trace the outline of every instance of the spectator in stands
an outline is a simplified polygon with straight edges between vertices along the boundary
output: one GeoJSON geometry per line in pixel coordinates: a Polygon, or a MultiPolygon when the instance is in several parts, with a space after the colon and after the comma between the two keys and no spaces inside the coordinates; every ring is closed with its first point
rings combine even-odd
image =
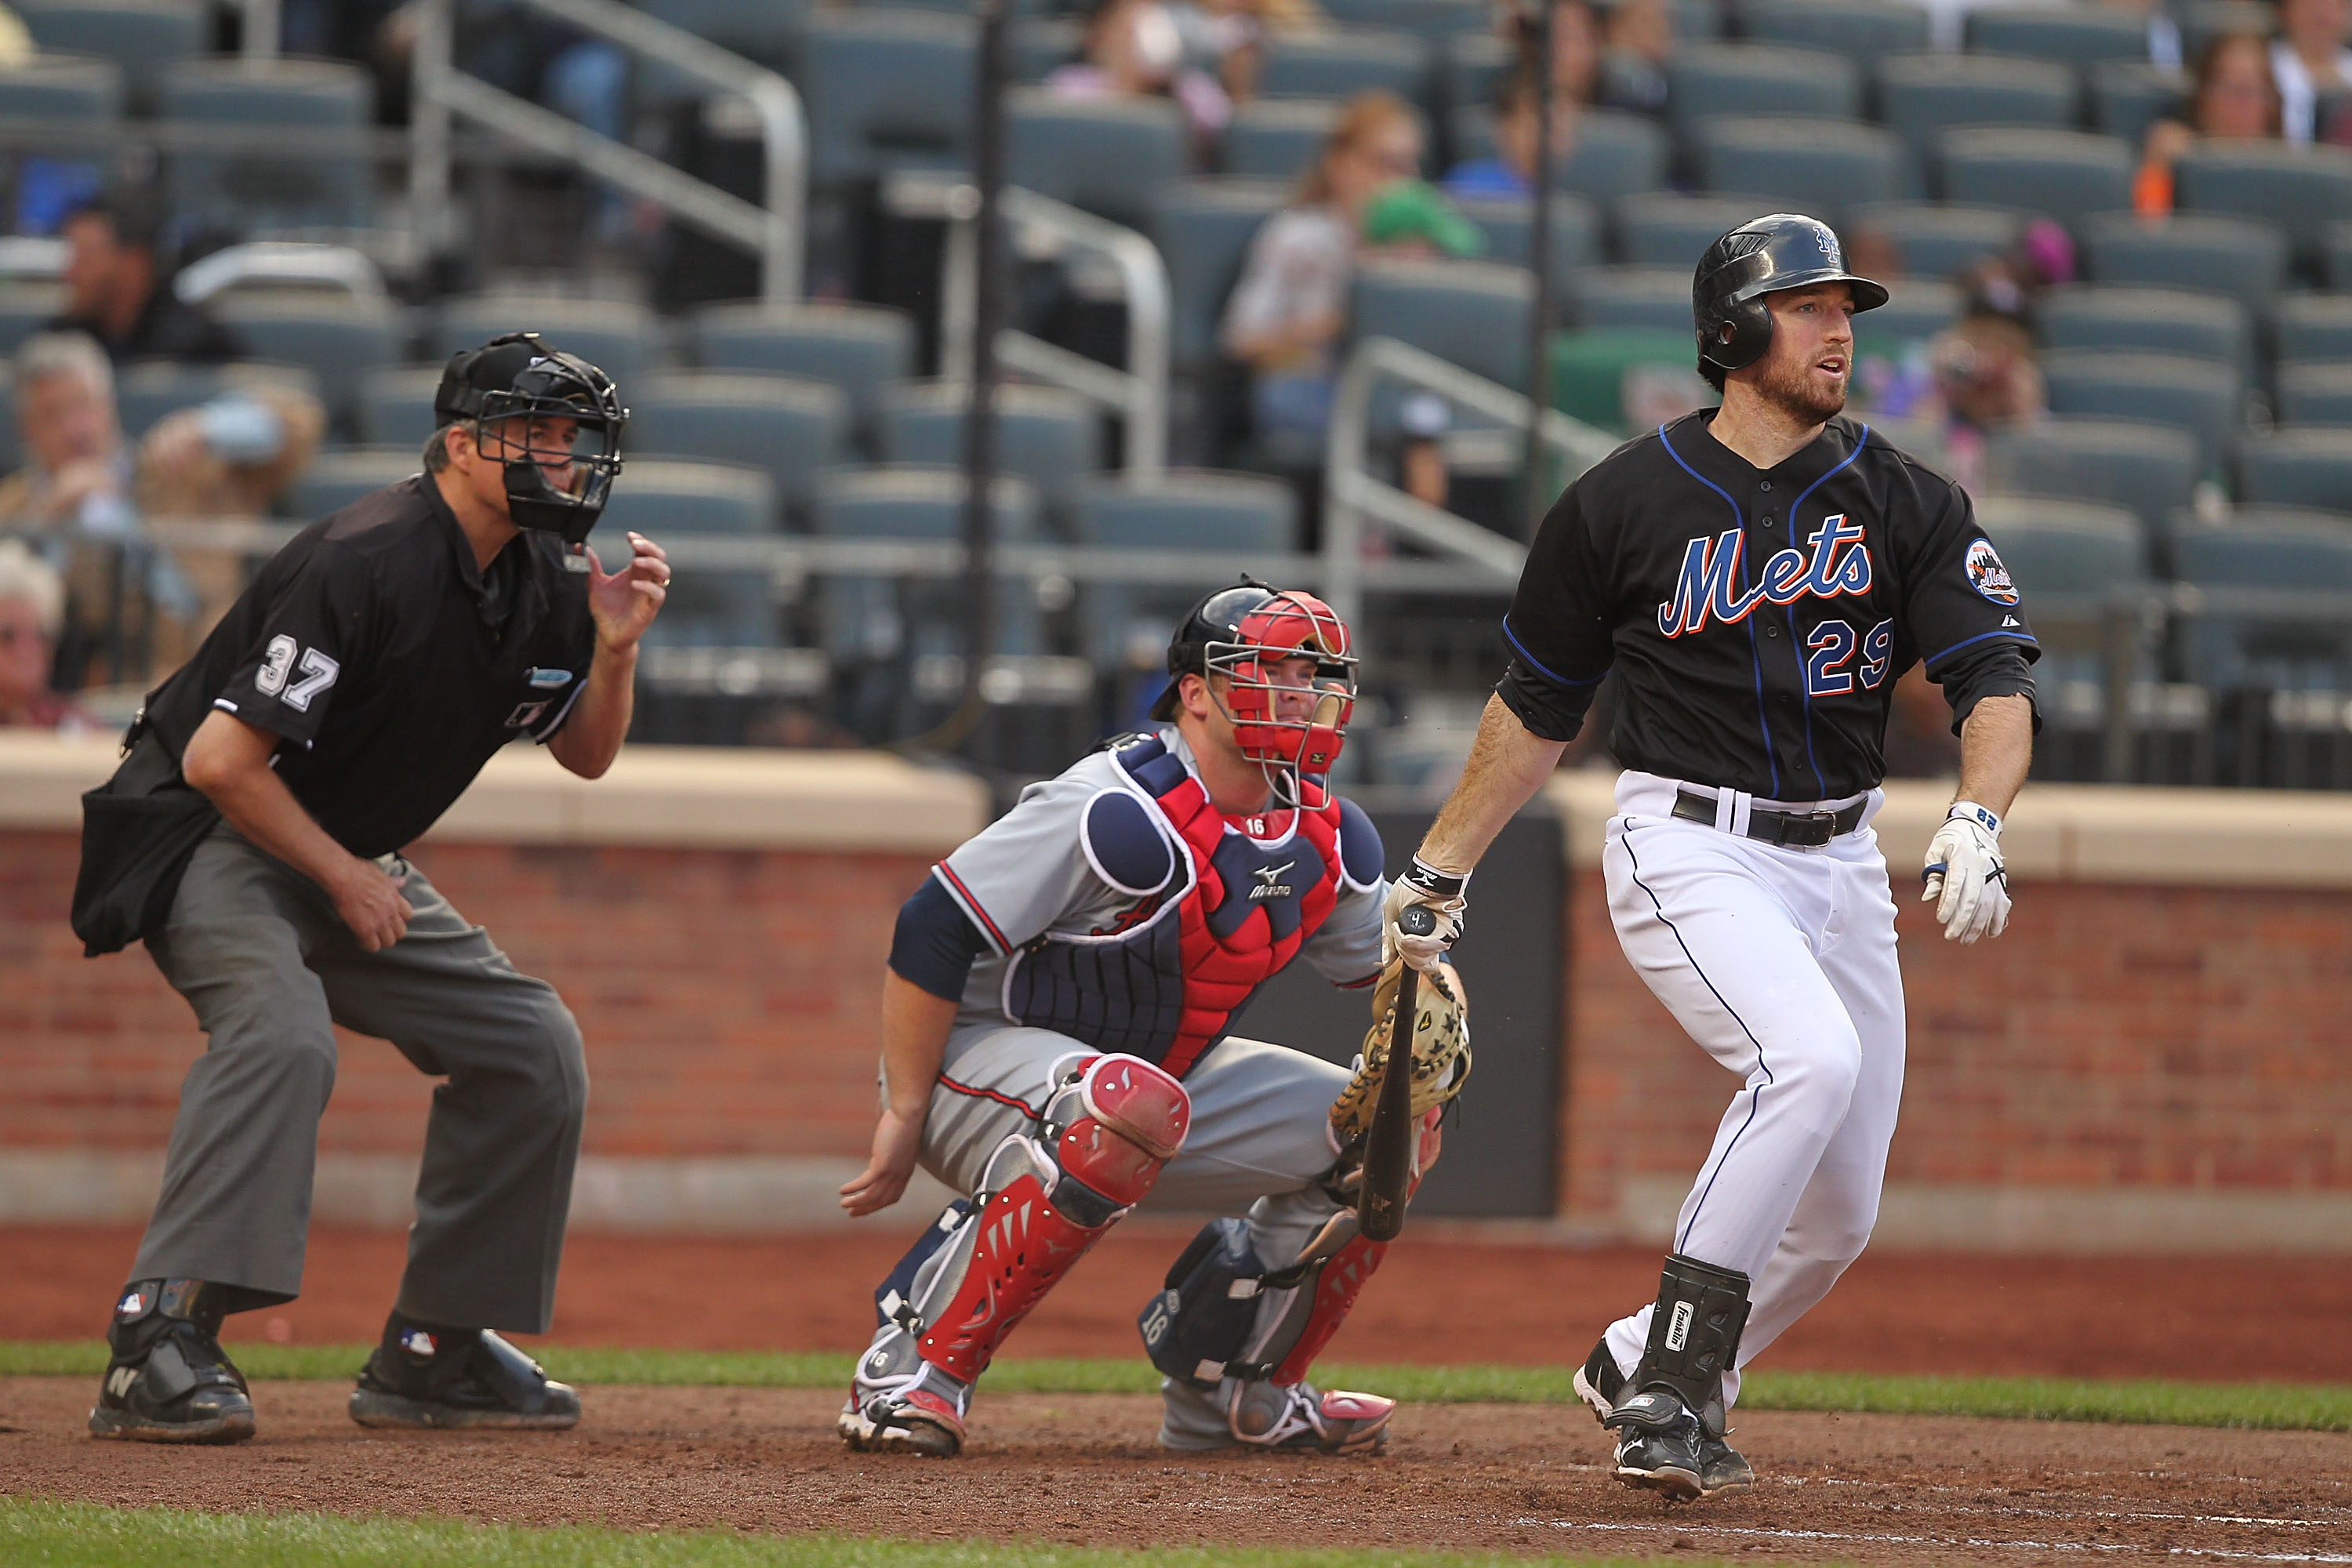
{"type": "Polygon", "coordinates": [[[230,332],[204,311],[179,300],[171,288],[172,273],[159,248],[160,214],[144,193],[103,192],[79,204],[63,224],[68,248],[65,270],[66,310],[50,328],[84,332],[96,339],[117,363],[143,358],[208,362],[237,358],[241,347],[230,332]]]}
{"type": "Polygon", "coordinates": [[[2224,34],[2210,41],[2201,52],[2195,75],[2189,124],[2164,119],[2150,128],[2133,192],[2135,211],[2152,216],[2171,212],[2174,205],[2174,167],[2198,137],[2276,138],[2280,132],[2282,102],[2273,76],[2270,48],[2262,38],[2250,34],[2224,34]]]}
{"type": "MultiPolygon", "coordinates": [[[[1555,88],[1562,97],[1580,106],[1596,101],[1601,75],[1601,31],[1590,0],[1554,0],[1550,13],[1552,70],[1555,88]]],[[[1516,47],[1522,62],[1531,60],[1536,52],[1536,41],[1528,13],[1514,0],[1504,0],[1496,12],[1497,32],[1516,47]]]]}
{"type": "MultiPolygon", "coordinates": [[[[1459,163],[1444,178],[1446,194],[1460,199],[1525,198],[1532,195],[1538,136],[1538,74],[1524,67],[1506,76],[1496,97],[1494,123],[1495,156],[1459,163]]],[[[1552,153],[1554,168],[1561,167],[1574,150],[1577,105],[1562,92],[1553,101],[1552,153]]]]}
{"type": "Polygon", "coordinates": [[[1169,96],[1181,108],[1197,142],[1204,147],[1232,118],[1232,100],[1220,82],[1205,71],[1185,64],[1183,39],[1171,8],[1160,0],[1098,0],[1087,25],[1084,60],[1059,68],[1045,78],[1045,89],[1060,97],[1086,100],[1149,96],[1169,96]]]}
{"type": "Polygon", "coordinates": [[[1222,335],[1226,351],[1255,373],[1252,413],[1260,437],[1319,437],[1328,422],[1338,342],[1365,209],[1384,186],[1418,177],[1423,149],[1420,120],[1403,101],[1386,92],[1367,92],[1349,100],[1288,207],[1267,220],[1255,238],[1225,312],[1222,335]]]}
{"type": "Polygon", "coordinates": [[[2037,421],[2047,412],[2046,391],[2037,363],[2037,342],[2032,331],[2015,316],[1981,310],[1968,316],[1931,342],[1927,352],[1934,382],[1934,395],[1913,412],[1913,417],[1928,423],[1948,470],[1965,489],[1975,491],[1983,484],[1986,438],[1994,430],[2037,421]]]}
{"type": "Polygon", "coordinates": [[[1312,35],[1326,30],[1326,20],[1312,0],[1174,0],[1168,11],[1177,26],[1188,63],[1214,76],[1234,102],[1244,101],[1253,97],[1266,40],[1312,35]]]}
{"type": "Polygon", "coordinates": [[[2286,141],[2301,143],[2322,139],[2329,128],[2318,123],[2323,99],[2352,89],[2352,49],[2346,47],[2352,37],[2352,0],[2283,0],[2278,12],[2280,34],[2270,45],[2270,64],[2280,102],[2281,132],[2286,141]]]}
{"type": "Polygon", "coordinates": [[[1666,0],[1617,0],[1605,14],[1596,96],[1600,105],[1654,114],[1664,112],[1667,96],[1666,66],[1675,50],[1675,37],[1673,13],[1666,0]]]}
{"type": "Polygon", "coordinates": [[[2147,30],[2148,63],[2166,70],[2178,71],[2184,66],[2182,39],[2179,26],[2167,12],[2162,0],[2103,0],[2109,6],[2143,17],[2147,30]]]}
{"type": "Polygon", "coordinates": [[[74,731],[89,727],[93,721],[75,702],[51,689],[58,639],[64,624],[65,593],[58,574],[19,540],[0,540],[0,727],[34,727],[74,731]]]}

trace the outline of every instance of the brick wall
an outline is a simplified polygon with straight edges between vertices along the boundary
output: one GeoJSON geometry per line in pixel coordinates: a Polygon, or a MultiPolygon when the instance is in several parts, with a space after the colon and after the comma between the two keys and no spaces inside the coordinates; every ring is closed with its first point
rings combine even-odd
{"type": "MultiPolygon", "coordinates": [[[[413,857],[464,914],[488,928],[520,967],[552,982],[581,1020],[593,1083],[584,1149],[602,1155],[856,1157],[870,1138],[878,1004],[877,965],[898,906],[929,863],[918,855],[436,844],[413,857]]],[[[203,1043],[184,1004],[164,985],[142,949],[87,961],[63,921],[79,851],[69,833],[0,834],[0,1147],[148,1149],[166,1142],[181,1078],[203,1043]]],[[[346,1035],[334,1098],[320,1131],[322,1152],[410,1153],[419,1149],[430,1082],[383,1042],[346,1035]]]]}

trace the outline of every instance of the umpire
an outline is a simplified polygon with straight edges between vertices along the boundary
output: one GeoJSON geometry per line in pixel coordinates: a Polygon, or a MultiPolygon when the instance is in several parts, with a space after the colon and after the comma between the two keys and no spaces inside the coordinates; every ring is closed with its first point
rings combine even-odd
{"type": "Polygon", "coordinates": [[[659,547],[632,532],[628,563],[609,576],[583,545],[617,476],[625,409],[607,374],[525,333],[453,356],[437,388],[424,470],[305,529],[264,568],[188,664],[151,694],[114,780],[88,799],[75,926],[95,952],[139,937],[210,1038],[185,1079],[156,1207],[111,1321],[111,1359],[89,1427],[100,1438],[230,1443],[255,1431],[247,1387],[215,1338],[225,1315],[293,1300],[300,1286],[320,1120],[336,1077],[336,1025],[390,1040],[419,1070],[436,1077],[405,1269],[394,1308],[350,1404],[362,1426],[570,1427],[579,1399],[491,1330],[543,1332],[549,1324],[587,1086],[579,1029],[550,985],[525,975],[398,853],[435,822],[505,742],[527,735],[583,778],[605,773],[628,731],[637,644],[664,600],[670,570],[659,547]]]}

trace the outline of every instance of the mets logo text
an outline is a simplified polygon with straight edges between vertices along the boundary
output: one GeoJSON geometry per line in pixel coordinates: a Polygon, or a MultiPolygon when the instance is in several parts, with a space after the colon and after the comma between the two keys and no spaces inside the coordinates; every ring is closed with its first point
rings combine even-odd
{"type": "Polygon", "coordinates": [[[1658,607],[1660,631],[1669,638],[1703,630],[1710,618],[1727,626],[1744,620],[1759,604],[1787,605],[1805,596],[1824,599],[1868,593],[1874,573],[1864,526],[1841,513],[1825,518],[1820,529],[1808,537],[1811,555],[1792,547],[1774,552],[1749,585],[1743,570],[1744,535],[1739,529],[1727,530],[1715,538],[1690,539],[1672,598],[1658,607]]]}

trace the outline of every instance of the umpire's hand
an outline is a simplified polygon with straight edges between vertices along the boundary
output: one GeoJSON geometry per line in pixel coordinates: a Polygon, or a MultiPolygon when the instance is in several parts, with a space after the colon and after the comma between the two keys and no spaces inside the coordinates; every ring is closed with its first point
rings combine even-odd
{"type": "Polygon", "coordinates": [[[387,873],[373,861],[352,857],[343,876],[329,889],[338,913],[367,952],[387,949],[401,940],[415,911],[400,890],[405,883],[405,873],[387,873]]]}

